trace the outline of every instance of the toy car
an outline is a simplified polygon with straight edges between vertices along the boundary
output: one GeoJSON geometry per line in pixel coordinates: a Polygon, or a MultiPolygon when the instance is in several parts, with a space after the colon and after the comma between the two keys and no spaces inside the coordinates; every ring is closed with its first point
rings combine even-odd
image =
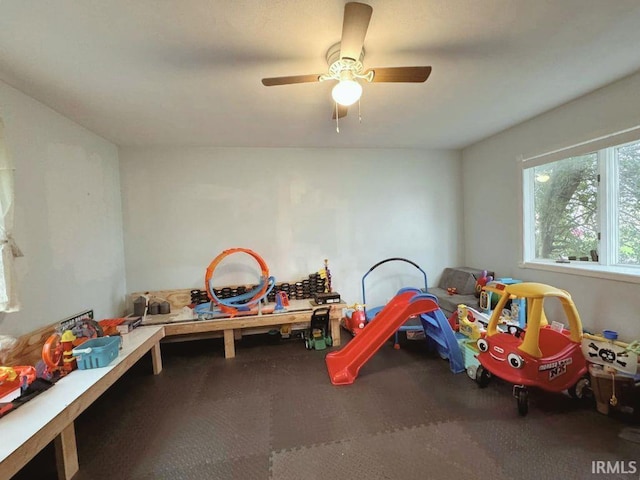
{"type": "Polygon", "coordinates": [[[569,293],[548,285],[537,283],[521,283],[510,285],[499,284],[491,289],[500,295],[497,305],[490,319],[485,337],[477,340],[479,366],[476,380],[481,387],[485,387],[493,375],[513,384],[519,414],[523,416],[528,413],[528,387],[537,387],[550,392],[561,392],[565,390],[573,397],[580,398],[587,392],[590,385],[587,369],[587,363],[581,350],[582,327],[579,315],[569,293]],[[527,298],[528,324],[526,330],[511,325],[507,332],[501,332],[498,328],[500,313],[509,299],[527,298]],[[549,326],[544,311],[543,302],[548,298],[555,298],[560,301],[569,324],[569,330],[564,329],[562,324],[554,322],[554,326],[549,326]]]}
{"type": "Polygon", "coordinates": [[[353,335],[357,335],[366,325],[367,321],[365,313],[365,305],[356,303],[348,308],[346,314],[341,321],[341,325],[353,335]]]}

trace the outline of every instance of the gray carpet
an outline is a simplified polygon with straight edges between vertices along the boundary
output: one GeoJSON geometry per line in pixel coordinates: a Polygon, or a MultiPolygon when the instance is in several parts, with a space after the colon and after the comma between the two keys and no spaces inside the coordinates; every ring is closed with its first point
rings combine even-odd
{"type": "MultiPolygon", "coordinates": [[[[122,479],[432,479],[535,479],[638,478],[638,474],[592,475],[592,461],[636,461],[640,470],[640,445],[617,436],[627,424],[620,419],[607,417],[564,396],[531,391],[529,416],[519,418],[509,384],[496,381],[482,390],[464,374],[452,375],[447,362],[427,352],[424,342],[406,341],[398,352],[388,343],[365,365],[353,386],[332,387],[324,363],[325,352],[306,351],[301,341],[288,340],[272,345],[268,336],[252,336],[237,343],[237,358],[225,361],[220,339],[163,345],[164,372],[159,376],[152,376],[149,356],[143,359],[76,421],[80,468],[77,480],[122,479]]],[[[55,478],[54,450],[49,446],[16,477],[22,479],[55,478]]]]}

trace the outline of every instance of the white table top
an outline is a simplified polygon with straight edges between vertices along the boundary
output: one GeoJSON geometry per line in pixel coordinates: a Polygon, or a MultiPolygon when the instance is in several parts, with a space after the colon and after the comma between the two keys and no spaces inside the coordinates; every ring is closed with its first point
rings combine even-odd
{"type": "MultiPolygon", "coordinates": [[[[162,337],[162,327],[151,326],[147,327],[139,327],[123,337],[123,347],[114,361],[106,367],[84,370],[75,370],[57,382],[49,389],[0,419],[0,464],[40,430],[59,415],[70,405],[85,394],[89,388],[100,382],[108,373],[134,353],[148,340],[155,336],[162,337]]],[[[78,411],[76,416],[82,412],[78,411]]]]}

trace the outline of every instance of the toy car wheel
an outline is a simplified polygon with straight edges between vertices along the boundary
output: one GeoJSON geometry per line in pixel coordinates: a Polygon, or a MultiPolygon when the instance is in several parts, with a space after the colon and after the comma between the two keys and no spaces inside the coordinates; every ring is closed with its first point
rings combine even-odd
{"type": "Polygon", "coordinates": [[[492,374],[482,366],[478,366],[476,372],[475,380],[479,387],[483,388],[487,387],[490,382],[492,374]]]}
{"type": "Polygon", "coordinates": [[[528,412],[528,390],[524,389],[520,389],[516,397],[517,402],[517,406],[518,412],[520,416],[526,416],[528,412]]]}
{"type": "Polygon", "coordinates": [[[578,400],[584,400],[590,398],[592,393],[590,380],[589,376],[583,376],[577,381],[575,385],[569,387],[568,392],[571,397],[578,400]]]}
{"type": "Polygon", "coordinates": [[[467,375],[473,380],[476,380],[477,370],[477,366],[473,365],[471,365],[466,368],[467,375]]]}

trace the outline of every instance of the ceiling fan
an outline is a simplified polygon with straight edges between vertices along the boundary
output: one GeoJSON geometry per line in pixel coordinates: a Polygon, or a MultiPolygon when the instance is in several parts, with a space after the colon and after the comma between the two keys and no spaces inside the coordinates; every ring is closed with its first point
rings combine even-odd
{"type": "Polygon", "coordinates": [[[264,86],[271,86],[317,82],[332,80],[338,81],[331,93],[336,105],[333,115],[334,120],[346,116],[348,107],[358,101],[362,94],[362,86],[360,81],[373,82],[400,82],[421,83],[426,81],[432,70],[431,66],[391,67],[365,69],[362,62],[365,54],[364,41],[372,14],[372,6],[356,2],[348,2],[345,6],[341,41],[328,49],[326,57],[329,67],[328,73],[266,78],[261,79],[264,86]]]}

